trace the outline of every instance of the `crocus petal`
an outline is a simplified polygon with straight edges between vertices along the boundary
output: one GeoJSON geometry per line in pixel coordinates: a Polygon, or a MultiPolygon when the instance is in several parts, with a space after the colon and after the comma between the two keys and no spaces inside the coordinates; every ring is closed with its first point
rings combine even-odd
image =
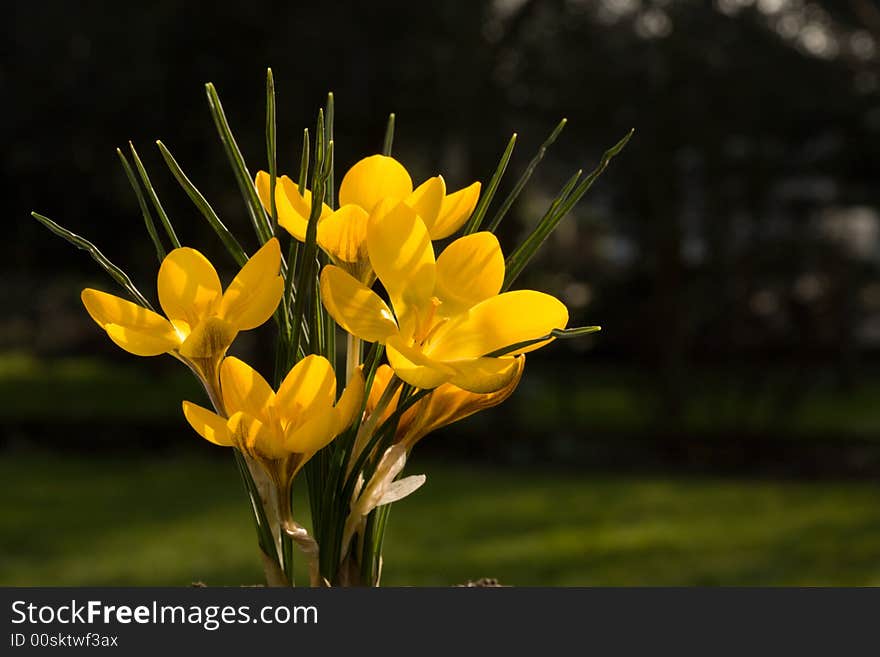
{"type": "Polygon", "coordinates": [[[478,181],[469,186],[445,197],[442,204],[439,215],[430,230],[432,240],[437,240],[445,238],[453,234],[469,219],[475,208],[480,195],[481,185],[478,181]]]}
{"type": "MultiPolygon", "coordinates": [[[[279,224],[298,241],[304,242],[306,238],[307,225],[311,210],[312,199],[311,192],[306,188],[300,196],[297,184],[287,176],[282,176],[277,180],[275,198],[279,224]]],[[[327,204],[323,202],[319,222],[333,212],[327,204]]]]}
{"type": "Polygon", "coordinates": [[[465,312],[473,306],[486,299],[498,295],[503,283],[505,270],[504,259],[498,239],[491,232],[479,232],[455,240],[443,251],[437,260],[436,275],[436,296],[443,302],[437,311],[443,316],[449,317],[465,312]]]}
{"type": "Polygon", "coordinates": [[[398,203],[386,211],[381,207],[371,214],[368,230],[367,241],[371,265],[388,292],[393,306],[398,314],[407,307],[422,307],[429,303],[433,293],[435,281],[435,258],[431,240],[425,225],[413,209],[403,203],[398,203]]]}
{"type": "Polygon", "coordinates": [[[384,343],[389,336],[397,332],[397,326],[391,311],[382,299],[372,291],[339,267],[328,265],[323,269],[320,279],[321,298],[324,306],[337,323],[348,332],[365,341],[384,343]]]}
{"type": "Polygon", "coordinates": [[[516,358],[505,357],[503,358],[480,358],[453,363],[448,363],[456,370],[456,374],[451,378],[450,383],[469,392],[482,394],[494,392],[507,386],[517,374],[519,367],[516,358]]]}
{"type": "Polygon", "coordinates": [[[104,327],[107,334],[114,343],[129,353],[140,356],[154,356],[172,351],[180,343],[177,339],[114,324],[108,324],[104,327]]]}
{"type": "Polygon", "coordinates": [[[82,301],[87,311],[96,323],[106,330],[113,341],[122,348],[136,355],[147,356],[157,355],[174,350],[181,342],[174,328],[168,320],[154,312],[116,296],[93,289],[85,289],[81,294],[82,301]]]}
{"type": "Polygon", "coordinates": [[[441,176],[436,176],[427,180],[414,190],[405,201],[408,206],[415,210],[426,226],[430,234],[434,224],[439,216],[445,195],[445,182],[441,176]]]}
{"type": "Polygon", "coordinates": [[[366,238],[369,215],[364,209],[356,205],[346,205],[329,215],[318,224],[317,241],[320,247],[338,261],[355,263],[368,259],[367,253],[366,238]]]}
{"type": "Polygon", "coordinates": [[[281,259],[280,245],[276,238],[271,238],[248,260],[226,290],[221,300],[218,315],[240,330],[250,330],[265,323],[272,315],[277,307],[283,292],[284,282],[279,274],[281,259]]]}
{"type": "Polygon", "coordinates": [[[235,327],[223,319],[216,317],[210,317],[197,324],[179,348],[179,353],[187,359],[218,359],[222,357],[235,338],[238,332],[235,327]]]}
{"type": "MultiPolygon", "coordinates": [[[[376,369],[365,406],[365,412],[368,416],[373,413],[379,401],[386,390],[394,374],[394,370],[386,364],[382,364],[376,369]]],[[[380,417],[378,421],[377,426],[382,424],[394,411],[398,404],[401,392],[400,387],[396,392],[380,417]]],[[[400,419],[399,423],[402,424],[418,405],[421,402],[417,402],[414,406],[409,409],[400,419]]]]}
{"type": "MultiPolygon", "coordinates": [[[[432,339],[428,351],[432,358],[448,361],[476,358],[517,343],[542,337],[555,328],[564,328],[568,320],[568,312],[564,304],[554,297],[533,290],[519,290],[492,297],[476,305],[466,314],[451,320],[439,329],[432,339]]],[[[509,355],[523,353],[539,348],[543,344],[536,344],[518,350],[509,355]]]]}
{"type": "MultiPolygon", "coordinates": [[[[270,173],[260,170],[255,176],[254,184],[261,202],[267,213],[271,213],[270,196],[270,173]]],[[[278,178],[276,178],[276,190],[279,185],[278,178]]]]}
{"type": "Polygon", "coordinates": [[[434,388],[450,380],[456,374],[456,370],[443,363],[427,358],[421,351],[405,344],[403,340],[397,336],[393,336],[386,341],[386,352],[389,363],[399,378],[413,386],[424,389],[434,388]]]}
{"type": "Polygon", "coordinates": [[[339,411],[333,407],[324,412],[320,413],[298,426],[291,426],[285,431],[283,443],[283,450],[287,453],[305,454],[310,456],[328,444],[336,437],[339,424],[339,411]]]}
{"type": "Polygon", "coordinates": [[[245,412],[236,412],[228,419],[227,425],[236,444],[252,456],[261,459],[280,459],[287,455],[283,447],[281,437],[273,432],[258,419],[245,412]]]}
{"type": "Polygon", "coordinates": [[[227,425],[227,420],[213,412],[200,406],[187,401],[183,401],[183,412],[188,422],[199,435],[210,442],[220,446],[234,446],[233,436],[227,425]]]}
{"type": "Polygon", "coordinates": [[[331,408],[336,400],[336,378],[331,364],[325,357],[317,355],[309,355],[298,362],[290,371],[281,384],[275,397],[274,406],[279,417],[283,420],[287,420],[286,424],[301,424],[309,419],[312,414],[325,412],[331,408]]]}
{"type": "Polygon", "coordinates": [[[221,284],[216,271],[211,263],[197,250],[185,247],[172,250],[166,257],[161,264],[158,276],[158,294],[160,303],[167,317],[174,323],[183,320],[191,329],[204,317],[212,312],[215,304],[222,294],[221,284]]]}
{"type": "Polygon", "coordinates": [[[373,155],[361,160],[348,170],[341,183],[339,190],[339,205],[356,204],[369,212],[382,200],[389,197],[399,200],[406,198],[412,191],[412,181],[404,166],[391,157],[383,155],[373,155]]]}
{"type": "Polygon", "coordinates": [[[363,369],[359,368],[354,371],[336,406],[338,413],[338,424],[336,432],[340,433],[346,429],[353,423],[361,409],[364,400],[365,382],[362,370],[363,369]]]}
{"type": "Polygon", "coordinates": [[[230,415],[240,411],[262,420],[267,420],[269,414],[268,409],[275,396],[270,386],[260,374],[243,361],[233,357],[226,357],[223,362],[220,369],[221,390],[226,412],[230,415]]]}
{"type": "Polygon", "coordinates": [[[473,393],[449,383],[441,385],[425,398],[416,404],[418,411],[414,416],[414,420],[404,427],[402,421],[398,429],[399,441],[409,448],[424,436],[440,428],[485,409],[496,406],[506,400],[513,392],[521,379],[525,362],[525,356],[515,358],[515,367],[513,375],[505,386],[494,392],[486,394],[473,393]]]}

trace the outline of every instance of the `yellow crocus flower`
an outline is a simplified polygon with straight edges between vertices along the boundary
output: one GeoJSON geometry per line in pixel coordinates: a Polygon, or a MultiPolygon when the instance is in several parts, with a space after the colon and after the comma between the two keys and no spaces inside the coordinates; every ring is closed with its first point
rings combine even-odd
{"type": "Polygon", "coordinates": [[[89,314],[118,346],[135,355],[152,356],[168,353],[188,364],[212,391],[216,384],[217,366],[239,331],[250,330],[266,322],[274,313],[283,292],[283,278],[279,275],[281,259],[279,243],[274,237],[255,253],[242,268],[224,292],[215,268],[199,251],[186,247],[174,249],[164,259],[158,272],[158,295],[160,304],[167,317],[111,294],[88,288],[82,291],[81,298],[89,314]]]}
{"type": "MultiPolygon", "coordinates": [[[[372,214],[385,212],[398,202],[403,201],[417,212],[428,229],[432,239],[442,239],[452,234],[468,219],[477,202],[481,187],[479,181],[447,196],[445,182],[442,176],[431,177],[414,190],[411,176],[402,164],[390,156],[373,155],[358,161],[344,176],[339,189],[339,209],[333,211],[324,203],[318,220],[317,243],[337,264],[363,283],[369,283],[374,280],[369,261],[366,244],[367,225],[372,214]]],[[[306,189],[301,195],[296,183],[286,176],[281,176],[276,181],[275,198],[279,224],[297,240],[305,242],[307,226],[312,204],[310,191],[306,189]]],[[[270,179],[268,173],[261,171],[256,174],[255,185],[263,204],[269,212],[270,206],[270,179]]]]}
{"type": "Polygon", "coordinates": [[[356,370],[338,402],[336,396],[336,377],[330,362],[322,356],[310,355],[298,362],[286,376],[276,393],[260,374],[244,362],[234,357],[224,359],[220,368],[220,385],[225,417],[188,401],[183,401],[183,411],[188,422],[199,435],[216,445],[236,447],[259,463],[278,489],[283,521],[287,518],[290,484],[295,475],[312,456],[352,424],[361,408],[364,392],[364,380],[360,369],[356,370]]]}
{"type": "Polygon", "coordinates": [[[393,311],[377,294],[340,268],[329,264],[321,273],[321,293],[325,308],[346,331],[366,341],[385,344],[389,363],[401,380],[419,388],[432,389],[446,382],[475,393],[491,393],[507,385],[516,372],[515,356],[541,347],[546,341],[515,350],[503,357],[487,357],[495,351],[547,335],[553,328],[564,328],[568,321],[568,310],[558,299],[538,291],[520,290],[499,294],[504,280],[504,259],[497,238],[490,232],[479,232],[455,240],[436,259],[427,227],[414,210],[404,203],[397,203],[390,211],[371,215],[367,237],[369,261],[389,295],[393,311]]]}

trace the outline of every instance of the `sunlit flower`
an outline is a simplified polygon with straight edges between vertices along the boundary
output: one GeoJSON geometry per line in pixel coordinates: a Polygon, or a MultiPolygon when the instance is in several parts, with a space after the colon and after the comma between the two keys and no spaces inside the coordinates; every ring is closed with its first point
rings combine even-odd
{"type": "Polygon", "coordinates": [[[327,310],[344,329],[365,341],[384,343],[390,365],[402,380],[418,388],[431,389],[448,382],[473,393],[490,393],[506,386],[517,371],[514,356],[539,348],[548,341],[523,346],[519,343],[542,338],[556,328],[564,328],[569,318],[565,305],[552,296],[532,290],[521,290],[500,294],[505,272],[504,259],[497,238],[490,232],[475,233],[453,241],[436,260],[427,227],[413,209],[401,202],[387,213],[371,215],[367,237],[369,260],[390,298],[392,310],[381,297],[340,268],[328,264],[321,273],[322,300],[327,310]],[[502,357],[489,356],[513,345],[521,345],[502,357]]]}
{"type": "Polygon", "coordinates": [[[118,346],[135,355],[150,356],[168,353],[186,362],[209,386],[215,381],[219,363],[238,332],[255,328],[266,322],[274,313],[283,292],[283,279],[279,274],[281,258],[278,240],[273,238],[250,258],[224,292],[215,268],[199,251],[186,247],[174,249],[163,259],[158,276],[158,298],[167,318],[138,305],[113,295],[92,289],[83,290],[81,297],[88,312],[118,346]]]}
{"type": "MultiPolygon", "coordinates": [[[[468,219],[476,204],[480,191],[479,181],[447,196],[444,178],[440,176],[431,177],[415,189],[408,171],[394,158],[382,155],[373,155],[359,161],[345,174],[339,189],[339,209],[334,211],[325,203],[318,218],[317,243],[337,264],[361,282],[370,283],[373,279],[366,246],[367,225],[372,214],[387,212],[402,200],[419,214],[433,239],[442,239],[452,234],[468,219]]],[[[296,184],[288,176],[281,176],[276,181],[275,200],[279,224],[299,241],[305,241],[311,206],[311,193],[306,188],[301,195],[296,184]]],[[[270,177],[266,172],[261,171],[256,174],[255,184],[264,206],[269,210],[270,196],[270,177]]]]}
{"type": "Polygon", "coordinates": [[[289,497],[289,486],[294,476],[312,456],[352,424],[360,410],[364,392],[364,380],[360,369],[356,370],[337,403],[336,377],[330,362],[322,356],[310,355],[298,362],[284,379],[276,393],[259,373],[242,361],[233,357],[225,358],[220,368],[220,384],[225,417],[188,401],[182,403],[186,419],[199,435],[216,445],[236,447],[261,465],[279,490],[282,506],[289,497]]]}

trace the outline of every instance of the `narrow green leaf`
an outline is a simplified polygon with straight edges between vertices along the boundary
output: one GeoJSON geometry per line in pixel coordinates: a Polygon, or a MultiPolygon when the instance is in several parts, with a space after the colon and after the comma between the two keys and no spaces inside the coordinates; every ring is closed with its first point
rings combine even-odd
{"type": "Polygon", "coordinates": [[[261,244],[265,243],[272,235],[270,221],[263,208],[253,182],[253,178],[250,174],[238,145],[231,131],[216,89],[212,83],[206,83],[206,91],[210,110],[228,159],[232,168],[244,200],[255,231],[261,244]]]}
{"type": "Polygon", "coordinates": [[[164,227],[174,248],[180,248],[181,244],[151,182],[146,170],[138,155],[133,143],[129,142],[131,153],[142,182],[148,194],[160,220],[164,227]]]}
{"type": "Polygon", "coordinates": [[[507,196],[498,210],[488,225],[487,230],[494,232],[501,222],[544,157],[548,148],[555,142],[567,123],[567,119],[563,117],[538,150],[536,154],[530,162],[520,178],[507,196]]]}
{"type": "Polygon", "coordinates": [[[121,149],[117,148],[116,151],[131,186],[136,195],[138,203],[142,213],[147,231],[153,243],[159,263],[164,260],[166,253],[165,249],[161,242],[153,219],[148,207],[140,186],[128,161],[121,149]]]}
{"type": "MultiPolygon", "coordinates": [[[[295,294],[291,320],[292,329],[291,336],[291,357],[295,357],[301,344],[308,344],[303,338],[303,325],[306,317],[312,316],[308,305],[312,290],[311,280],[315,275],[315,268],[317,248],[317,225],[325,196],[328,171],[327,160],[332,158],[332,141],[328,150],[324,144],[324,117],[323,110],[319,110],[316,134],[316,147],[312,181],[312,204],[306,232],[306,239],[301,248],[296,283],[297,294],[295,294]]],[[[318,327],[312,327],[313,332],[318,327]]]]}
{"type": "Polygon", "coordinates": [[[562,339],[569,339],[578,337],[597,332],[601,330],[601,326],[590,326],[565,329],[554,329],[548,334],[539,338],[518,342],[486,354],[485,357],[498,357],[515,352],[530,346],[536,344],[555,338],[562,339]]]}
{"type": "Polygon", "coordinates": [[[387,156],[391,156],[395,129],[395,125],[396,117],[394,113],[390,113],[388,119],[384,136],[382,154],[387,156]]]}
{"type": "Polygon", "coordinates": [[[129,293],[133,300],[144,307],[153,310],[152,305],[137,288],[126,273],[120,268],[111,262],[96,246],[86,239],[64,228],[50,219],[33,211],[30,215],[41,223],[52,232],[61,237],[76,247],[89,253],[93,259],[112,278],[129,293]]]}
{"type": "Polygon", "coordinates": [[[227,250],[239,266],[243,266],[248,258],[243,249],[234,236],[224,224],[204,196],[195,186],[183,171],[171,153],[161,141],[157,141],[156,143],[169,169],[194,204],[202,214],[222,241],[227,250]]]}
{"type": "MultiPolygon", "coordinates": [[[[537,251],[563,218],[585,194],[607,167],[610,162],[626,145],[634,133],[631,129],[622,139],[604,153],[598,165],[590,174],[570,190],[568,184],[552,203],[550,208],[532,232],[520,246],[509,256],[506,262],[506,272],[503,290],[507,290],[534,256],[537,251]]],[[[571,179],[570,184],[580,176],[571,179]]]]}
{"type": "Polygon", "coordinates": [[[277,177],[277,163],[276,154],[277,148],[276,125],[276,110],[274,80],[272,69],[268,67],[267,71],[266,94],[266,141],[270,180],[270,214],[272,235],[277,234],[278,218],[275,196],[275,192],[277,177]]]}
{"type": "Polygon", "coordinates": [[[480,229],[481,224],[510,160],[518,136],[515,132],[511,137],[491,178],[488,184],[483,191],[473,213],[466,223],[462,234],[467,235],[476,232],[480,229]]]}
{"type": "Polygon", "coordinates": [[[307,184],[309,160],[310,156],[310,151],[309,130],[306,128],[303,135],[303,143],[300,164],[298,186],[298,191],[301,196],[303,194],[307,184]]]}
{"type": "MultiPolygon", "coordinates": [[[[332,143],[334,140],[334,129],[335,105],[334,94],[330,91],[327,98],[325,128],[325,143],[332,143]]],[[[331,157],[329,172],[327,176],[325,199],[327,203],[331,208],[335,208],[334,198],[335,194],[334,179],[334,166],[331,157]]]]}

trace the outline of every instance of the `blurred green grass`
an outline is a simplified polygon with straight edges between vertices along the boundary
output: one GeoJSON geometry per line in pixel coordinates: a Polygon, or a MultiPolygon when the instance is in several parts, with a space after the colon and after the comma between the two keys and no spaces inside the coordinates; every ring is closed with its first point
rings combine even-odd
{"type": "MultiPolygon", "coordinates": [[[[880,486],[867,482],[784,482],[749,479],[590,476],[546,470],[492,468],[420,462],[417,458],[410,471],[428,473],[427,486],[393,508],[386,545],[384,585],[453,585],[483,576],[514,585],[880,585],[880,486]]],[[[261,579],[251,525],[232,460],[220,452],[93,458],[54,453],[5,451],[0,458],[4,492],[0,515],[0,585],[187,585],[195,580],[214,585],[253,584],[261,579]]],[[[300,495],[299,510],[308,506],[300,495]]]]}
{"type": "MultiPolygon", "coordinates": [[[[181,399],[204,400],[204,394],[188,371],[167,359],[129,359],[117,363],[89,357],[44,359],[22,352],[0,352],[0,418],[9,423],[61,423],[69,421],[179,423],[181,399]]],[[[880,442],[880,375],[868,377],[853,389],[841,389],[825,379],[800,392],[794,404],[782,404],[797,373],[769,368],[761,373],[760,383],[750,384],[751,371],[734,372],[722,369],[691,372],[692,380],[685,402],[682,431],[705,436],[752,433],[795,439],[806,436],[829,438],[849,437],[880,442]]],[[[650,434],[663,413],[658,411],[655,386],[643,372],[627,368],[591,366],[575,379],[560,378],[552,362],[534,364],[507,406],[507,416],[520,433],[543,436],[549,428],[606,433],[650,434]]],[[[477,425],[486,418],[478,415],[477,425]]]]}

